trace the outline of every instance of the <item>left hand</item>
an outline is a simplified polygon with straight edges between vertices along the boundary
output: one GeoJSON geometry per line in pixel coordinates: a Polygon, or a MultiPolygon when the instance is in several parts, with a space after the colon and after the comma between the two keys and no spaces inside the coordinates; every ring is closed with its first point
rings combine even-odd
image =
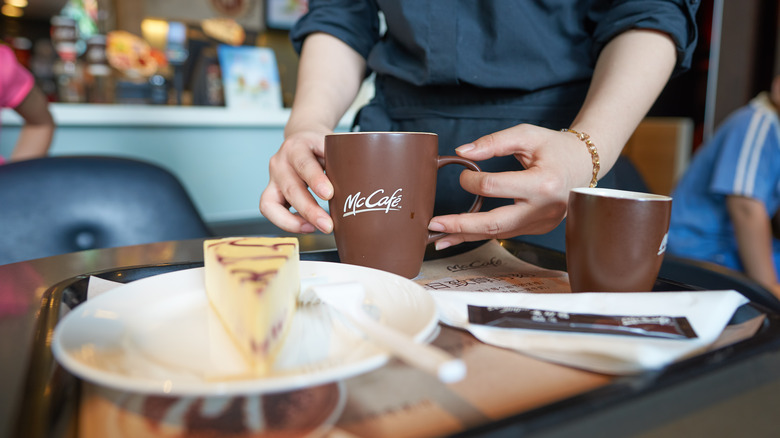
{"type": "Polygon", "coordinates": [[[574,135],[526,124],[522,124],[486,136],[456,149],[458,155],[476,161],[486,160],[492,157],[514,155],[526,170],[494,173],[465,170],[460,177],[460,185],[469,192],[487,197],[510,198],[514,200],[514,204],[499,207],[487,212],[457,214],[434,217],[429,225],[429,230],[450,233],[436,242],[436,248],[441,249],[464,242],[497,238],[507,238],[525,234],[543,234],[555,228],[566,216],[569,192],[573,187],[588,187],[592,176],[592,161],[589,153],[583,142],[574,135]]]}

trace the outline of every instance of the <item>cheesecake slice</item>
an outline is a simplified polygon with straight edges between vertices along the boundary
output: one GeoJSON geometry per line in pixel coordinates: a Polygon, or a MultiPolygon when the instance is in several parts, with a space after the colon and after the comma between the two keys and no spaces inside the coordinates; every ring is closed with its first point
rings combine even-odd
{"type": "Polygon", "coordinates": [[[235,237],[209,240],[204,241],[205,287],[209,301],[225,328],[249,363],[254,373],[262,375],[268,372],[287,332],[295,310],[300,287],[299,258],[298,238],[235,237]]]}

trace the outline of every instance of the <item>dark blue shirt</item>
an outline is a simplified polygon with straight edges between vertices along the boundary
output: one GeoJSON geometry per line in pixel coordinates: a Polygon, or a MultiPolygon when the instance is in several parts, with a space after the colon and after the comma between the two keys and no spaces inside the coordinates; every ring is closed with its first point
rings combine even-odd
{"type": "MultiPolygon", "coordinates": [[[[342,40],[365,58],[369,69],[377,74],[374,99],[357,114],[354,128],[365,131],[416,131],[438,133],[440,154],[452,156],[454,147],[523,122],[554,129],[569,127],[584,101],[599,53],[613,37],[629,29],[653,29],[669,34],[675,42],[678,54],[675,72],[679,73],[690,66],[697,35],[695,16],[700,0],[309,0],[310,11],[294,27],[291,36],[295,48],[299,51],[306,36],[314,32],[325,32],[342,40]],[[379,12],[385,16],[386,32],[381,35],[379,12]]],[[[474,198],[459,185],[460,168],[456,166],[439,170],[435,215],[465,211],[474,198]]],[[[481,169],[490,172],[523,169],[517,159],[510,155],[480,162],[481,169]]],[[[564,248],[562,226],[539,243],[560,249],[564,248]]],[[[488,197],[482,210],[488,210],[513,201],[488,197]]],[[[611,175],[600,179],[600,186],[616,187],[611,175]]]]}
{"type": "Polygon", "coordinates": [[[294,45],[299,51],[306,36],[314,32],[325,32],[339,38],[367,59],[369,69],[381,76],[388,76],[415,86],[452,86],[469,85],[481,88],[508,89],[530,92],[572,83],[589,82],[597,58],[604,45],[621,32],[634,28],[653,29],[669,34],[674,40],[678,51],[676,73],[689,67],[697,36],[695,16],[699,0],[522,0],[310,0],[308,13],[298,22],[290,35],[294,45]],[[380,11],[384,14],[387,33],[380,35],[380,11]]]}

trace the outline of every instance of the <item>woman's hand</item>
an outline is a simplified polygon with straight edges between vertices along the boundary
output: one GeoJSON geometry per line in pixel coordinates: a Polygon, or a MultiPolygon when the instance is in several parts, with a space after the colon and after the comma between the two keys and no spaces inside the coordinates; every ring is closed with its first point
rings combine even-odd
{"type": "Polygon", "coordinates": [[[308,190],[309,186],[316,196],[327,201],[333,196],[333,187],[324,173],[324,136],[332,131],[356,96],[366,70],[365,60],[349,46],[331,35],[323,33],[314,33],[307,37],[303,45],[299,67],[295,99],[289,120],[285,128],[285,140],[277,153],[269,160],[269,183],[260,198],[260,211],[271,222],[286,231],[294,233],[309,233],[317,229],[325,233],[331,233],[334,224],[328,214],[317,202],[308,190]],[[290,212],[290,206],[296,210],[297,214],[290,212]]]}
{"type": "Polygon", "coordinates": [[[294,233],[309,233],[318,229],[325,233],[331,233],[333,226],[332,220],[327,212],[321,207],[308,189],[310,187],[316,196],[324,200],[329,200],[333,194],[333,187],[324,173],[324,135],[330,132],[326,129],[319,131],[304,131],[289,135],[285,140],[277,153],[271,157],[269,165],[270,182],[260,197],[260,210],[263,215],[283,230],[294,233]],[[290,207],[294,208],[298,213],[291,212],[290,207]]]}
{"type": "MultiPolygon", "coordinates": [[[[477,173],[466,171],[461,174],[461,184],[467,190],[479,195],[514,199],[514,204],[497,208],[488,212],[434,217],[429,226],[430,230],[454,233],[437,241],[437,248],[441,249],[465,241],[512,237],[523,234],[541,234],[551,230],[566,216],[569,189],[589,185],[592,175],[592,161],[585,144],[574,135],[528,125],[519,125],[509,129],[483,137],[472,144],[459,147],[457,153],[465,158],[480,160],[513,154],[527,170],[501,173],[477,173]]],[[[613,38],[605,47],[599,56],[585,101],[570,128],[590,135],[598,150],[601,166],[600,177],[608,172],[617,159],[624,145],[662,90],[673,70],[676,60],[675,44],[669,35],[652,30],[631,29],[613,38]]]]}
{"type": "Polygon", "coordinates": [[[429,226],[429,230],[445,232],[451,234],[435,242],[438,250],[463,242],[496,238],[506,238],[524,234],[543,234],[554,228],[565,218],[570,188],[589,186],[593,170],[591,157],[584,143],[571,133],[564,133],[531,125],[522,124],[481,138],[472,143],[461,146],[455,150],[462,157],[478,161],[500,156],[514,155],[526,170],[495,173],[466,171],[461,174],[460,183],[469,192],[487,197],[514,199],[513,205],[502,206],[488,212],[470,213],[434,217],[429,226]]]}

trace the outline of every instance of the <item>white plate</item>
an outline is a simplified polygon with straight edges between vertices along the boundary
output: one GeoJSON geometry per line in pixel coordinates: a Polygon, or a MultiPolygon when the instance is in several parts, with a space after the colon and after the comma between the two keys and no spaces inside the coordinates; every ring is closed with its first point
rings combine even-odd
{"type": "MultiPolygon", "coordinates": [[[[381,367],[389,358],[388,354],[364,338],[334,311],[321,304],[299,306],[284,344],[269,375],[258,377],[252,375],[208,303],[203,284],[203,267],[150,277],[117,287],[78,306],[66,315],[55,328],[52,343],[53,355],[63,366],[77,376],[102,385],[133,392],[176,395],[228,395],[279,392],[343,379],[381,367]]],[[[426,290],[408,279],[382,271],[352,265],[324,262],[301,261],[301,281],[330,282],[359,281],[367,289],[363,307],[382,323],[395,328],[421,342],[426,340],[437,328],[436,304],[426,290]]]]}

